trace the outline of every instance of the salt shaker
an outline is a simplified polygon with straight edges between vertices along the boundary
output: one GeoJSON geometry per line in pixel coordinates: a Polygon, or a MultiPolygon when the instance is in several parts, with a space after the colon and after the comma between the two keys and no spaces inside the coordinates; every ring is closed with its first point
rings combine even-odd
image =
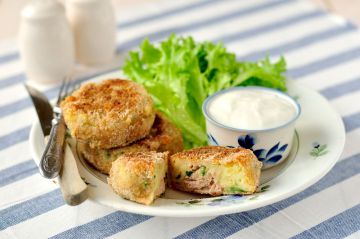
{"type": "Polygon", "coordinates": [[[18,39],[21,58],[23,62],[25,70],[28,80],[40,83],[56,83],[61,81],[64,77],[69,75],[74,65],[74,42],[71,30],[66,18],[64,6],[56,0],[38,0],[32,2],[23,9],[21,13],[21,21],[18,39]]]}
{"type": "Polygon", "coordinates": [[[66,8],[67,16],[73,31],[75,41],[76,57],[79,62],[88,65],[92,65],[105,64],[111,62],[115,54],[116,42],[116,22],[114,12],[110,0],[66,0],[66,8]]]}

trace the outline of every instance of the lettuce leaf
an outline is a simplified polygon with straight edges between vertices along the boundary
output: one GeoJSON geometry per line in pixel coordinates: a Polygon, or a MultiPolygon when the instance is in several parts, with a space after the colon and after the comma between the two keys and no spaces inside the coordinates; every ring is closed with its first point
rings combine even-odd
{"type": "Polygon", "coordinates": [[[204,117],[202,113],[202,104],[208,96],[220,90],[236,86],[258,85],[275,88],[286,91],[285,78],[283,74],[286,70],[286,61],[282,58],[273,65],[268,58],[258,62],[237,62],[235,54],[227,52],[226,48],[221,43],[215,44],[208,42],[196,42],[190,37],[178,37],[172,34],[169,38],[159,44],[154,45],[146,38],[142,43],[139,51],[130,52],[123,68],[124,73],[131,79],[143,85],[153,98],[156,108],[164,113],[182,132],[186,149],[208,144],[204,117]]]}

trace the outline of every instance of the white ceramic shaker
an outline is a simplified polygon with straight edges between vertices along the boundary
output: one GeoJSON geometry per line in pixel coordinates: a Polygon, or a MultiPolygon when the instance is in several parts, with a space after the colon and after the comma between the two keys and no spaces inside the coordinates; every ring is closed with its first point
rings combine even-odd
{"type": "Polygon", "coordinates": [[[86,65],[99,65],[111,62],[115,54],[116,42],[116,21],[114,11],[112,6],[110,0],[66,0],[66,10],[68,19],[72,28],[75,40],[76,57],[79,62],[86,65]]]}
{"type": "Polygon", "coordinates": [[[28,80],[40,83],[55,83],[60,81],[71,73],[74,63],[74,42],[70,27],[66,18],[64,6],[56,0],[38,0],[33,1],[22,10],[21,15],[21,22],[18,38],[21,58],[23,62],[25,70],[28,80]]]}

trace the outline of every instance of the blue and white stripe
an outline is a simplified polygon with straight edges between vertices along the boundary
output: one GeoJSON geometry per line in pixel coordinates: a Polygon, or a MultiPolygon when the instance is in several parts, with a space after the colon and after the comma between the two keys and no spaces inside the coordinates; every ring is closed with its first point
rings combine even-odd
{"type": "MultiPolygon", "coordinates": [[[[65,205],[60,192],[53,183],[43,180],[37,172],[35,164],[30,157],[28,139],[30,126],[36,118],[35,112],[22,84],[26,80],[14,42],[0,45],[0,238],[44,238],[48,237],[61,238],[101,238],[105,237],[120,238],[147,238],[151,235],[155,235],[159,238],[211,238],[259,238],[331,238],[358,237],[360,228],[359,218],[360,190],[354,186],[360,184],[360,149],[357,144],[360,140],[360,107],[357,103],[360,99],[360,31],[352,24],[338,17],[330,15],[314,7],[306,1],[298,0],[202,1],[180,1],[175,3],[165,2],[127,10],[120,11],[118,29],[118,50],[121,60],[110,69],[120,66],[126,52],[136,47],[145,36],[154,41],[162,40],[173,32],[186,35],[192,35],[199,40],[223,41],[230,51],[234,51],[240,60],[258,60],[267,54],[273,59],[285,54],[289,69],[288,75],[314,89],[318,90],[329,100],[342,116],[347,130],[345,151],[333,170],[317,183],[303,192],[272,205],[242,213],[216,217],[186,219],[151,217],[131,214],[114,210],[88,201],[76,208],[65,205]]],[[[89,72],[81,72],[79,80],[85,80],[87,77],[109,71],[109,69],[93,70],[89,72]]],[[[49,86],[44,88],[45,94],[52,100],[56,95],[59,86],[49,86]]]]}

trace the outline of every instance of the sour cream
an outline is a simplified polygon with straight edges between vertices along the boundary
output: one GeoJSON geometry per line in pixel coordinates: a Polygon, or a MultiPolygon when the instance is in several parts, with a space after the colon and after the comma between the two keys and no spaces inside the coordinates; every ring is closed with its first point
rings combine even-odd
{"type": "Polygon", "coordinates": [[[253,87],[247,88],[239,88],[227,91],[217,95],[209,102],[207,109],[209,116],[215,121],[226,126],[239,129],[254,130],[259,130],[277,127],[285,124],[294,119],[297,114],[297,109],[293,100],[284,94],[279,93],[275,91],[253,87]]]}

